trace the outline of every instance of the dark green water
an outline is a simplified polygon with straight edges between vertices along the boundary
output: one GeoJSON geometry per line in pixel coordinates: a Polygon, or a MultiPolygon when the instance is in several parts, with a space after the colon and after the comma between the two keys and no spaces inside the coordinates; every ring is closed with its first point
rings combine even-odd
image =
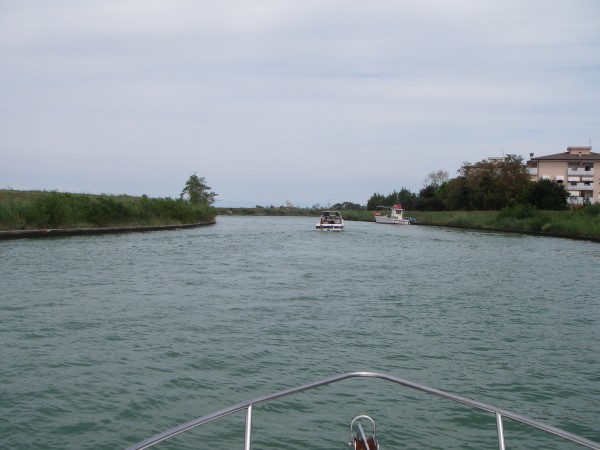
{"type": "MultiPolygon", "coordinates": [[[[122,235],[0,242],[0,390],[0,449],[122,449],[166,429],[221,408],[275,391],[353,370],[379,371],[500,406],[600,442],[600,302],[598,293],[600,244],[559,239],[348,222],[345,233],[314,232],[315,218],[219,217],[216,226],[191,230],[122,235]]],[[[376,418],[382,449],[431,448],[496,449],[494,418],[377,381],[351,380],[255,409],[254,449],[346,448],[348,425],[354,416],[365,412],[376,418]]],[[[242,448],[244,416],[233,416],[156,448],[242,448]]],[[[507,448],[576,448],[507,425],[507,448]]]]}

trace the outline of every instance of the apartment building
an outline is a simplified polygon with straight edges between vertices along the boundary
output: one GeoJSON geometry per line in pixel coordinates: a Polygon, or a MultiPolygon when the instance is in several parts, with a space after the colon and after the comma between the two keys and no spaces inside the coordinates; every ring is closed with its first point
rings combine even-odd
{"type": "Polygon", "coordinates": [[[600,202],[600,154],[592,152],[592,146],[568,147],[567,152],[545,156],[535,157],[533,153],[530,154],[530,159],[527,163],[527,168],[532,181],[537,181],[543,179],[548,179],[564,185],[570,195],[568,202],[574,205],[580,205],[588,202],[595,203],[600,202]]]}

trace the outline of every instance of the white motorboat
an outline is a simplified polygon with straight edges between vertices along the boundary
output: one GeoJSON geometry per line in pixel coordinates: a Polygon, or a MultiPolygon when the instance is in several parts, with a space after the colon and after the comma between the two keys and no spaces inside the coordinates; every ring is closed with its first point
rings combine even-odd
{"type": "MultiPolygon", "coordinates": [[[[244,450],[250,450],[252,439],[252,423],[254,408],[261,405],[289,396],[353,378],[377,379],[382,380],[456,403],[495,416],[498,449],[505,450],[505,421],[516,422],[546,433],[556,438],[560,438],[590,449],[600,450],[600,444],[584,437],[576,435],[553,426],[495,406],[475,400],[385,374],[374,372],[350,372],[291,388],[260,397],[225,408],[178,426],[131,446],[126,450],[140,450],[149,448],[176,435],[240,411],[245,411],[244,450]]],[[[355,450],[378,450],[379,446],[375,433],[375,421],[369,416],[361,414],[355,417],[350,424],[349,447],[355,450]]],[[[313,436],[308,436],[306,442],[301,448],[310,448],[319,449],[318,440],[313,436]]],[[[410,442],[397,442],[392,448],[412,448],[410,442]]],[[[490,425],[492,421],[485,421],[477,420],[476,425],[482,429],[490,425]]],[[[401,426],[401,424],[386,423],[387,427],[401,426]]],[[[464,436],[465,449],[469,441],[469,436],[464,436]]],[[[515,431],[511,425],[510,432],[515,431]]]]}
{"type": "Polygon", "coordinates": [[[340,212],[338,211],[323,211],[321,215],[319,223],[316,224],[316,229],[320,231],[342,231],[344,228],[344,221],[340,212]]]}
{"type": "Polygon", "coordinates": [[[376,223],[390,224],[405,225],[410,225],[410,220],[404,218],[404,208],[402,204],[398,203],[390,207],[388,206],[378,206],[375,215],[375,219],[376,223]]]}

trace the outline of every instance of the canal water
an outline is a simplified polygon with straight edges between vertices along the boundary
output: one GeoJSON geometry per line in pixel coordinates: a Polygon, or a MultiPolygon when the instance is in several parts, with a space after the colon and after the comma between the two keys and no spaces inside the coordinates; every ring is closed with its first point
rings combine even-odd
{"type": "MultiPolygon", "coordinates": [[[[560,239],[415,226],[396,226],[348,221],[344,233],[315,232],[316,218],[219,216],[216,225],[194,229],[134,234],[9,241],[0,242],[0,449],[117,449],[126,447],[166,429],[227,406],[279,390],[351,371],[377,371],[487,402],[600,442],[600,302],[598,294],[600,244],[560,239]]],[[[376,421],[381,448],[497,449],[494,417],[380,381],[355,379],[254,408],[253,449],[346,449],[350,419],[359,414],[370,414],[376,421]]],[[[180,436],[157,448],[242,449],[244,414],[236,414],[180,436]]],[[[507,448],[576,448],[507,423],[507,448]]]]}

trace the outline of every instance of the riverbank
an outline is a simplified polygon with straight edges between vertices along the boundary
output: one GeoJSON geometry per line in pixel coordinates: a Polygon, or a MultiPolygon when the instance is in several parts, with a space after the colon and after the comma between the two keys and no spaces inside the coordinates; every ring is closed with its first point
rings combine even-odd
{"type": "Polygon", "coordinates": [[[441,212],[421,211],[413,214],[417,219],[417,224],[458,228],[523,233],[543,236],[567,238],[600,242],[600,207],[596,205],[572,211],[541,211],[520,206],[500,211],[445,211],[441,212]]]}
{"type": "MultiPolygon", "coordinates": [[[[214,223],[217,215],[298,216],[310,216],[319,217],[321,210],[306,208],[215,208],[173,199],[123,196],[60,193],[56,192],[0,190],[0,238],[31,237],[85,234],[115,233],[193,227],[214,223]]],[[[415,224],[423,225],[510,232],[595,241],[600,243],[600,205],[592,205],[574,210],[562,211],[541,211],[529,206],[518,205],[501,211],[407,211],[404,216],[416,218],[415,224]]],[[[374,221],[373,211],[343,209],[342,214],[346,221],[374,221]]]]}
{"type": "Polygon", "coordinates": [[[147,231],[198,226],[215,222],[216,213],[212,207],[169,198],[150,198],[146,196],[137,197],[124,195],[117,196],[109,195],[78,194],[40,191],[24,191],[0,190],[0,231],[8,235],[25,235],[29,237],[60,235],[111,233],[137,231],[147,231]]]}
{"type": "Polygon", "coordinates": [[[216,220],[211,222],[192,224],[156,226],[120,227],[86,228],[50,229],[24,230],[0,231],[0,240],[53,237],[62,237],[86,235],[116,234],[172,230],[194,228],[216,224],[216,220]]]}

